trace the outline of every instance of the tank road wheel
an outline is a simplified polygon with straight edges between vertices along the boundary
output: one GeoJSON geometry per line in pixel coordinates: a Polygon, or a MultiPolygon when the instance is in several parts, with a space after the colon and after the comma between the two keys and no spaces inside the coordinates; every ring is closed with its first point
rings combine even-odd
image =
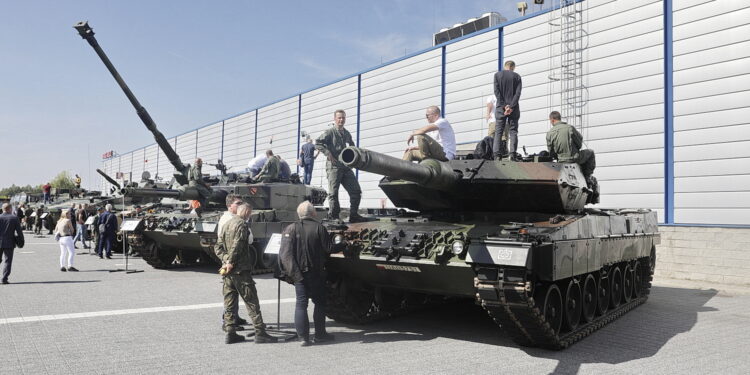
{"type": "Polygon", "coordinates": [[[571,279],[566,289],[565,306],[565,317],[564,321],[566,329],[569,331],[575,330],[580,322],[582,306],[582,299],[581,288],[579,284],[575,279],[571,279]]]}
{"type": "Polygon", "coordinates": [[[599,315],[603,315],[607,312],[611,295],[611,289],[610,280],[608,276],[600,276],[597,291],[597,312],[599,315]]]}
{"type": "Polygon", "coordinates": [[[622,273],[618,265],[613,268],[611,275],[611,293],[610,304],[611,308],[616,308],[619,306],[622,299],[623,286],[623,282],[622,273]]]}
{"type": "Polygon", "coordinates": [[[558,334],[560,330],[563,318],[562,299],[560,291],[557,285],[552,284],[546,290],[542,311],[546,322],[548,322],[556,334],[558,334]]]}
{"type": "Polygon", "coordinates": [[[249,245],[249,251],[248,251],[250,263],[251,264],[257,269],[257,263],[258,255],[257,251],[255,247],[251,245],[249,245]]]}
{"type": "Polygon", "coordinates": [[[178,259],[180,264],[185,265],[192,265],[198,262],[200,258],[200,253],[192,250],[179,250],[177,254],[178,259]]]}
{"type": "Polygon", "coordinates": [[[596,280],[592,274],[588,274],[585,280],[583,285],[582,310],[582,315],[585,322],[591,322],[594,318],[597,308],[597,285],[596,280]]]}
{"type": "Polygon", "coordinates": [[[623,273],[623,299],[625,303],[629,302],[633,296],[634,282],[634,277],[633,270],[629,264],[625,266],[623,273]]]}
{"type": "Polygon", "coordinates": [[[174,249],[168,248],[160,248],[154,241],[147,241],[142,252],[142,258],[150,265],[155,268],[166,268],[171,266],[176,257],[177,253],[174,249]]]}
{"type": "Polygon", "coordinates": [[[635,261],[633,268],[633,297],[638,299],[642,294],[644,286],[644,278],[643,271],[644,267],[639,263],[641,262],[635,261]]]}

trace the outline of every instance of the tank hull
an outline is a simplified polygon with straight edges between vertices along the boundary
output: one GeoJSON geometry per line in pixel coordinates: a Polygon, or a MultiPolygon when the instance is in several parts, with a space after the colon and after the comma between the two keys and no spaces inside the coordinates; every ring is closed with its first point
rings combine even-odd
{"type": "Polygon", "coordinates": [[[655,264],[655,246],[660,241],[655,212],[644,210],[628,211],[591,211],[573,215],[557,216],[541,213],[506,213],[476,212],[450,213],[436,221],[420,216],[383,217],[379,221],[354,224],[343,230],[331,229],[337,245],[327,264],[328,276],[328,301],[333,307],[328,315],[333,319],[353,323],[363,323],[404,313],[432,301],[448,298],[473,298],[518,344],[556,349],[565,348],[633,308],[646,301],[655,264]],[[580,306],[567,312],[565,306],[580,306]]]}

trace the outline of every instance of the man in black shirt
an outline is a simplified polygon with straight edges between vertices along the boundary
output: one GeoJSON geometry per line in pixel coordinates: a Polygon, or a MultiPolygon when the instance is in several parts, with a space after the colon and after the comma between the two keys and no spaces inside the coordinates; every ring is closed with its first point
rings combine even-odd
{"type": "Polygon", "coordinates": [[[300,221],[290,225],[282,232],[281,246],[279,254],[279,261],[282,271],[294,285],[296,294],[295,327],[299,338],[302,342],[302,346],[308,346],[315,342],[333,341],[333,336],[326,332],[325,323],[325,308],[326,302],[325,279],[325,261],[330,251],[331,244],[329,234],[323,226],[315,220],[315,207],[307,200],[298,206],[297,211],[300,221]],[[311,343],[309,335],[309,322],[307,310],[309,298],[315,305],[313,314],[315,330],[315,334],[311,343]]]}
{"type": "Polygon", "coordinates": [[[496,114],[496,123],[493,147],[493,151],[495,158],[499,160],[506,152],[500,149],[501,137],[506,127],[509,127],[508,136],[508,153],[514,155],[517,149],[518,121],[520,117],[520,111],[519,102],[521,93],[522,83],[520,75],[514,72],[515,64],[513,61],[509,60],[504,63],[504,70],[497,72],[494,77],[494,92],[497,99],[496,114]]]}

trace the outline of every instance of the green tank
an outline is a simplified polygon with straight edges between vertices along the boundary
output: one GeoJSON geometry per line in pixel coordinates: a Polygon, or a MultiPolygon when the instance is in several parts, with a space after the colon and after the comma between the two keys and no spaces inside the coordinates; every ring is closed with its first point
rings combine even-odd
{"type": "Polygon", "coordinates": [[[558,349],[565,348],[646,301],[655,265],[655,246],[659,241],[656,212],[644,209],[586,209],[585,205],[595,194],[587,187],[579,165],[552,162],[542,157],[528,158],[524,161],[455,160],[444,162],[429,159],[417,164],[351,146],[341,153],[340,159],[345,165],[385,176],[378,185],[399,210],[380,210],[377,221],[330,227],[335,250],[328,262],[328,316],[337,321],[360,324],[397,315],[442,298],[466,298],[477,302],[505,332],[521,345],[558,349]]]}
{"type": "Polygon", "coordinates": [[[171,268],[176,264],[187,265],[198,263],[218,263],[213,247],[217,239],[218,221],[226,210],[226,196],[231,193],[239,195],[253,207],[250,228],[254,237],[251,249],[256,258],[255,267],[256,272],[269,272],[275,262],[275,256],[263,254],[266,244],[272,234],[281,232],[285,226],[297,220],[296,207],[306,199],[315,205],[323,205],[326,195],[325,190],[301,184],[298,178],[280,182],[255,183],[248,174],[229,173],[220,159],[214,166],[221,172],[219,176],[203,178],[210,186],[196,185],[189,180],[191,165],[183,163],[148,113],[133,94],[94,38],[94,32],[86,22],[80,22],[74,26],[79,33],[94,49],[126,95],[141,119],[175,170],[171,186],[167,188],[156,186],[122,186],[102,172],[98,172],[120,189],[120,194],[131,201],[142,200],[158,200],[149,213],[126,219],[134,226],[127,236],[127,243],[134,251],[139,253],[147,263],[156,268],[171,268]],[[192,213],[187,201],[200,201],[200,211],[192,213]]]}

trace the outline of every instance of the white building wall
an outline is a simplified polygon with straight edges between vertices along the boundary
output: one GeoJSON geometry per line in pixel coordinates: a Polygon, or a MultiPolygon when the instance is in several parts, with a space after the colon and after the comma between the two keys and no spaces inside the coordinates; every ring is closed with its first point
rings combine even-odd
{"type": "Polygon", "coordinates": [[[132,158],[132,182],[140,182],[145,166],[145,147],[131,152],[132,158]]]}
{"type": "MultiPolygon", "coordinates": [[[[360,147],[400,158],[407,146],[406,141],[411,131],[426,125],[425,110],[429,105],[441,105],[442,49],[435,49],[419,55],[408,58],[369,72],[363,73],[361,79],[360,120],[360,147]]],[[[382,176],[360,171],[358,176],[362,191],[361,207],[393,207],[377,185],[382,176]]]]}
{"type": "MultiPolygon", "coordinates": [[[[159,162],[158,158],[159,152],[159,147],[155,144],[146,147],[144,153],[145,157],[144,164],[144,170],[149,172],[152,179],[156,178],[158,171],[157,166],[159,162]]],[[[159,177],[164,177],[163,175],[159,177]]]]}
{"type": "MultiPolygon", "coordinates": [[[[312,136],[313,142],[333,123],[334,110],[343,109],[347,115],[346,128],[352,133],[354,142],[356,142],[357,113],[358,77],[356,76],[302,94],[301,131],[312,136]]],[[[322,154],[315,160],[311,185],[327,188],[328,183],[325,170],[326,166],[326,157],[322,154]]],[[[340,198],[347,196],[345,200],[339,199],[343,207],[348,207],[348,196],[345,191],[340,194],[340,198]]],[[[304,175],[300,167],[300,178],[304,175]]]]}
{"type": "Polygon", "coordinates": [[[675,0],[673,9],[674,89],[675,221],[685,223],[708,223],[749,224],[750,213],[750,107],[750,3],[738,0],[694,1],[675,0]]]}
{"type": "MultiPolygon", "coordinates": [[[[347,127],[356,140],[358,119],[360,146],[400,158],[410,131],[424,125],[424,108],[441,103],[442,68],[445,72],[445,114],[455,129],[458,143],[477,141],[486,134],[485,98],[493,93],[492,76],[499,66],[498,29],[445,45],[445,68],[441,46],[302,94],[297,96],[224,120],[223,160],[234,171],[244,171],[248,159],[270,147],[293,166],[298,154],[298,127],[315,138],[331,124],[334,110],[342,107],[347,113],[347,127]],[[357,82],[361,82],[360,110],[357,114],[357,82]]],[[[750,99],[750,4],[739,0],[673,0],[674,144],[675,223],[750,224],[750,203],[750,99]]],[[[583,133],[587,146],[597,152],[597,177],[603,190],[601,207],[641,207],[655,209],[664,221],[665,187],[665,119],[664,2],[660,0],[586,0],[584,74],[588,97],[583,133]]],[[[560,110],[559,85],[549,78],[559,52],[559,35],[550,24],[557,14],[551,12],[503,26],[503,57],[517,62],[517,72],[523,77],[519,145],[534,153],[544,148],[550,110],[560,110]]],[[[154,156],[153,145],[108,161],[103,165],[108,173],[138,171],[132,161],[149,160],[142,169],[155,168],[150,161],[154,156]]],[[[198,155],[213,163],[221,153],[219,123],[198,129],[198,155]]],[[[363,190],[362,207],[392,206],[376,186],[381,177],[363,172],[358,177],[363,190]]],[[[192,163],[196,155],[196,130],[178,137],[176,149],[185,163],[192,163]]],[[[326,186],[324,158],[317,159],[312,184],[326,186]]],[[[162,153],[158,152],[158,175],[171,178],[172,167],[162,153]]],[[[342,207],[348,206],[347,193],[340,191],[342,207]]]]}
{"type": "Polygon", "coordinates": [[[196,135],[197,131],[190,131],[190,132],[180,135],[176,137],[176,146],[175,151],[179,156],[183,164],[188,164],[192,165],[196,157],[196,152],[197,140],[196,135]]]}
{"type": "Polygon", "coordinates": [[[299,98],[296,96],[258,109],[257,142],[257,154],[263,153],[268,149],[272,149],[275,155],[279,155],[288,162],[293,174],[296,170],[296,160],[298,120],[298,108],[299,98]]]}
{"type": "Polygon", "coordinates": [[[250,111],[231,118],[224,121],[224,141],[223,160],[230,172],[244,172],[247,167],[248,162],[255,156],[255,141],[256,111],[250,111]]]}
{"type": "MultiPolygon", "coordinates": [[[[202,158],[204,166],[201,171],[205,174],[214,175],[218,175],[221,173],[213,166],[206,165],[207,163],[216,164],[221,157],[222,137],[222,123],[220,122],[201,128],[197,130],[198,134],[197,135],[199,141],[197,144],[197,157],[202,158]]],[[[192,160],[188,162],[192,164],[192,160]]]]}
{"type": "Polygon", "coordinates": [[[488,134],[488,123],[485,118],[486,112],[486,97],[494,96],[493,77],[498,68],[498,48],[499,30],[493,30],[483,34],[451,44],[446,46],[446,83],[445,106],[444,111],[447,119],[451,124],[456,134],[456,143],[475,142],[488,134]]]}
{"type": "MultiPolygon", "coordinates": [[[[171,181],[174,172],[174,168],[164,153],[160,148],[158,154],[158,175],[161,177],[167,182],[171,181]]],[[[173,149],[175,149],[176,143],[176,137],[166,139],[173,149]]],[[[184,159],[180,159],[185,163],[184,159]]]]}

